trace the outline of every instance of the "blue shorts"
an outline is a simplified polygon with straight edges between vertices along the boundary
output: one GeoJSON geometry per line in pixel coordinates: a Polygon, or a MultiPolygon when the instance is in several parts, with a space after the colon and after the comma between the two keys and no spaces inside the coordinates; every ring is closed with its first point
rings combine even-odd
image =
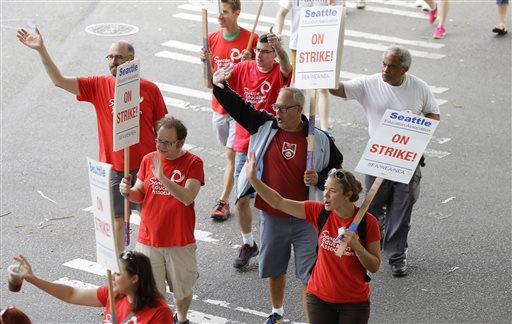
{"type": "MultiPolygon", "coordinates": [[[[114,214],[115,218],[124,217],[124,198],[121,194],[119,190],[119,186],[124,176],[124,172],[120,172],[112,169],[111,176],[111,186],[113,194],[113,200],[114,214]]],[[[131,180],[132,187],[137,179],[138,170],[130,170],[131,180]]],[[[130,203],[130,210],[137,210],[140,212],[141,208],[141,204],[130,203]]]]}
{"type": "Polygon", "coordinates": [[[287,273],[287,269],[291,253],[291,248],[293,244],[296,273],[296,277],[302,281],[306,285],[310,276],[310,270],[314,264],[317,256],[316,250],[318,237],[316,232],[313,226],[303,219],[280,217],[273,216],[265,212],[261,211],[260,216],[260,242],[259,272],[260,278],[276,277],[287,273]]]}
{"type": "Polygon", "coordinates": [[[507,4],[509,3],[509,0],[496,0],[496,4],[498,5],[507,4]]]}

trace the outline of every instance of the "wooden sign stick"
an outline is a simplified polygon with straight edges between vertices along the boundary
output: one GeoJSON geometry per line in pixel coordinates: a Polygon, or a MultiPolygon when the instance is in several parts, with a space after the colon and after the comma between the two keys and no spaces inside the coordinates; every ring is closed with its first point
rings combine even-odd
{"type": "MultiPolygon", "coordinates": [[[[125,225],[124,238],[125,246],[128,246],[130,243],[130,217],[131,211],[130,206],[130,202],[128,198],[128,195],[125,196],[124,205],[124,217],[125,225]]],[[[124,177],[127,178],[130,176],[130,154],[129,147],[124,149],[124,177]]],[[[124,251],[116,251],[120,253],[124,251]]],[[[132,180],[131,178],[130,181],[132,180]]]]}
{"type": "Polygon", "coordinates": [[[113,324],[117,324],[117,321],[115,309],[115,299],[113,287],[112,282],[112,275],[111,270],[107,270],[108,286],[108,291],[110,306],[111,317],[111,321],[113,324]]]}
{"type": "MultiPolygon", "coordinates": [[[[208,13],[206,9],[202,9],[202,25],[203,47],[208,53],[210,49],[208,41],[208,13]]],[[[212,76],[211,59],[207,58],[203,63],[203,79],[205,87],[210,88],[212,88],[211,80],[212,76]]]]}
{"type": "Polygon", "coordinates": [[[248,51],[250,51],[251,47],[250,49],[252,43],[255,31],[258,23],[259,17],[260,16],[264,1],[262,0],[260,0],[260,2],[255,20],[250,36],[246,49],[248,51]]]}
{"type": "MultiPolygon", "coordinates": [[[[364,201],[353,221],[349,228],[350,231],[355,232],[359,224],[366,213],[379,188],[384,180],[385,178],[377,177],[373,183],[371,188],[366,196],[364,201]]],[[[339,245],[335,253],[337,257],[342,257],[347,246],[346,242],[342,241],[339,245]]]]}
{"type": "Polygon", "coordinates": [[[313,166],[314,158],[313,154],[314,148],[314,136],[316,112],[316,97],[317,91],[316,89],[312,89],[310,101],[309,114],[308,134],[307,141],[307,151],[306,170],[314,170],[313,166]]]}

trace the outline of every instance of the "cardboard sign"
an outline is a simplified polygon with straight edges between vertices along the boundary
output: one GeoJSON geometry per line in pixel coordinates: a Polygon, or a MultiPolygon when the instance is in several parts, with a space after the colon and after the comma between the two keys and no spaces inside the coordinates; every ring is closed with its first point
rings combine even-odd
{"type": "Polygon", "coordinates": [[[113,136],[114,152],[138,143],[140,134],[139,116],[140,112],[139,106],[140,100],[140,60],[136,60],[127,62],[117,67],[116,86],[114,100],[113,125],[113,136]]]}
{"type": "Polygon", "coordinates": [[[118,253],[116,250],[116,243],[114,235],[114,221],[112,196],[110,183],[111,165],[95,161],[89,158],[87,160],[92,202],[93,207],[94,223],[96,241],[97,263],[114,272],[120,273],[120,269],[118,259],[118,253]]]}
{"type": "Polygon", "coordinates": [[[221,8],[220,1],[218,0],[190,0],[187,2],[194,5],[213,13],[219,13],[221,12],[221,8]]]}
{"type": "Polygon", "coordinates": [[[383,116],[374,134],[368,143],[361,159],[356,167],[355,171],[365,174],[407,184],[410,180],[439,122],[435,120],[403,111],[395,111],[387,109],[383,116]]]}
{"type": "Polygon", "coordinates": [[[323,6],[321,7],[302,7],[301,12],[297,46],[295,76],[295,87],[302,89],[320,89],[324,88],[331,89],[338,87],[344,37],[345,23],[345,7],[339,6],[323,6]]]}

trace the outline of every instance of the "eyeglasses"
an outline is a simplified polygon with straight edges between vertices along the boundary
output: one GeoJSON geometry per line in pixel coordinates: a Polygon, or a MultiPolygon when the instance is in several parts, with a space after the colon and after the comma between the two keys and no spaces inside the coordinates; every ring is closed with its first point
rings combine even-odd
{"type": "Polygon", "coordinates": [[[264,50],[257,47],[255,49],[255,53],[268,54],[273,53],[271,52],[276,52],[273,50],[264,50]]]}
{"type": "Polygon", "coordinates": [[[172,146],[180,140],[170,141],[161,141],[160,139],[156,138],[155,141],[156,145],[162,145],[166,147],[170,147],[172,146]]]}
{"type": "Polygon", "coordinates": [[[328,176],[331,176],[341,182],[343,182],[348,186],[344,189],[350,190],[352,186],[351,185],[348,181],[348,179],[343,171],[342,171],[338,169],[334,168],[329,171],[328,176]]]}
{"type": "Polygon", "coordinates": [[[300,106],[298,105],[287,106],[285,105],[279,105],[274,103],[274,104],[271,105],[272,109],[276,112],[278,111],[282,113],[284,113],[290,109],[296,107],[300,106]]]}
{"type": "Polygon", "coordinates": [[[123,60],[129,57],[130,55],[125,56],[119,55],[114,55],[110,54],[106,56],[106,59],[110,61],[113,60],[123,60]]]}

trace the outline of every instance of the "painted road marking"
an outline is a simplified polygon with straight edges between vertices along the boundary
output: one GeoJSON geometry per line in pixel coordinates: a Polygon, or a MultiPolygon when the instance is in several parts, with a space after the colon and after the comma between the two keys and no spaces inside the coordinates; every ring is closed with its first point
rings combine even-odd
{"type": "MultiPolygon", "coordinates": [[[[429,42],[405,39],[370,33],[355,31],[356,30],[345,29],[345,36],[358,37],[382,41],[388,41],[393,43],[438,49],[442,48],[446,45],[438,42],[429,42]]],[[[184,4],[177,7],[179,9],[195,12],[201,12],[201,8],[190,4],[184,4]]],[[[257,16],[253,14],[241,13],[239,19],[249,20],[252,24],[257,16]]],[[[272,17],[260,15],[259,22],[264,22],[273,25],[275,22],[275,17],[272,17]]],[[[216,14],[210,14],[212,23],[216,23],[216,14]]],[[[290,19],[286,19],[285,24],[288,28],[291,26],[290,19]]],[[[289,36],[289,30],[283,30],[283,35],[289,36]]],[[[421,14],[421,18],[427,19],[426,14],[421,14]]],[[[263,31],[268,32],[268,27],[263,31]]],[[[252,27],[248,29],[252,31],[252,27]]]]}
{"type": "MultiPolygon", "coordinates": [[[[385,45],[370,43],[354,41],[346,39],[344,41],[344,45],[359,48],[373,50],[381,52],[386,49],[392,44],[385,45]]],[[[424,51],[420,51],[408,49],[412,56],[416,57],[420,57],[430,59],[440,59],[446,56],[443,54],[429,53],[424,51]]],[[[199,15],[195,15],[186,13],[179,13],[172,16],[179,19],[197,22],[201,22],[203,18],[199,15]]],[[[256,31],[263,32],[268,32],[270,26],[264,26],[259,24],[256,28],[256,31]]],[[[242,27],[252,31],[253,25],[254,24],[248,23],[239,22],[238,24],[242,27]]],[[[282,35],[289,36],[289,31],[284,30],[282,35]]],[[[210,20],[209,21],[210,24],[215,24],[217,23],[210,20]]]]}

